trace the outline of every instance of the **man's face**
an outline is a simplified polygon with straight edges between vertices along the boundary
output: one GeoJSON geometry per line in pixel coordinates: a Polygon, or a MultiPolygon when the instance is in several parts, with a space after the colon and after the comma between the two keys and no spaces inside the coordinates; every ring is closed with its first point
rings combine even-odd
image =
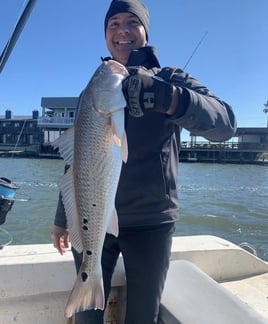
{"type": "Polygon", "coordinates": [[[130,54],[134,49],[138,49],[146,45],[146,33],[144,28],[137,16],[130,13],[118,13],[110,18],[108,22],[106,33],[106,41],[107,47],[111,54],[113,58],[121,64],[126,65],[130,54]]]}

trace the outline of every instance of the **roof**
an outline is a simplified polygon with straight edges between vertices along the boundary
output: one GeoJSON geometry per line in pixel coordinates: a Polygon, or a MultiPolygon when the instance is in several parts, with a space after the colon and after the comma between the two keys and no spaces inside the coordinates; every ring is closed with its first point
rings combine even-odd
{"type": "Polygon", "coordinates": [[[60,108],[76,108],[78,103],[79,97],[42,97],[41,100],[41,106],[47,108],[51,109],[60,108]]]}
{"type": "Polygon", "coordinates": [[[6,116],[4,115],[0,115],[0,120],[11,121],[19,121],[30,120],[34,120],[32,116],[31,115],[27,116],[12,116],[12,118],[6,118],[6,116]]]}
{"type": "Polygon", "coordinates": [[[236,136],[252,134],[250,135],[253,135],[268,134],[268,128],[266,127],[238,127],[236,132],[236,136]]]}

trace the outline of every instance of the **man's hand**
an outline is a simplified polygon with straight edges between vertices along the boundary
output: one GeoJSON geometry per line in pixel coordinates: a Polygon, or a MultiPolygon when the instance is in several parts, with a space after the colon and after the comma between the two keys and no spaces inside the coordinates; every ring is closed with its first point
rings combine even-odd
{"type": "Polygon", "coordinates": [[[51,237],[53,245],[59,252],[62,256],[65,252],[67,247],[68,248],[69,246],[69,242],[68,244],[69,238],[69,231],[66,229],[58,226],[54,226],[53,231],[52,229],[51,237]]]}
{"type": "Polygon", "coordinates": [[[155,76],[153,72],[144,68],[140,67],[132,67],[128,69],[130,75],[123,81],[123,91],[127,102],[127,106],[129,110],[130,115],[135,117],[139,117],[143,116],[145,111],[154,111],[158,112],[167,113],[172,103],[175,90],[174,86],[170,84],[162,79],[155,76]]]}

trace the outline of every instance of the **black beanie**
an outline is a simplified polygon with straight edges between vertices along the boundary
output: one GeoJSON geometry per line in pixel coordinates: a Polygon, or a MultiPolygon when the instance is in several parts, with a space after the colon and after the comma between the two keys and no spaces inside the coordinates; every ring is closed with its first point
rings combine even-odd
{"type": "Polygon", "coordinates": [[[108,21],[111,17],[118,13],[127,12],[133,14],[137,16],[144,27],[146,34],[147,41],[148,41],[149,27],[149,13],[147,8],[141,1],[137,0],[113,0],[111,3],[106,15],[105,18],[104,26],[105,30],[105,34],[107,33],[106,32],[108,21]]]}

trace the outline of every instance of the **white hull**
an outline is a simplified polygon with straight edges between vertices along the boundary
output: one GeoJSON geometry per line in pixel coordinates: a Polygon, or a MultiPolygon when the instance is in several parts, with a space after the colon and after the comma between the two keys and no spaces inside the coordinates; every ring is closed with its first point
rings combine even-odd
{"type": "MultiPolygon", "coordinates": [[[[268,323],[268,264],[230,242],[214,236],[187,236],[185,237],[175,237],[173,241],[171,263],[162,299],[161,312],[161,321],[165,324],[181,323],[186,324],[239,324],[268,323]]],[[[62,324],[67,322],[63,315],[65,305],[76,276],[71,252],[69,251],[62,257],[49,243],[41,245],[28,245],[8,246],[0,251],[0,324],[14,323],[19,324],[62,324]]],[[[112,283],[113,287],[106,316],[107,323],[123,323],[126,296],[124,271],[122,259],[119,259],[112,283]]]]}

